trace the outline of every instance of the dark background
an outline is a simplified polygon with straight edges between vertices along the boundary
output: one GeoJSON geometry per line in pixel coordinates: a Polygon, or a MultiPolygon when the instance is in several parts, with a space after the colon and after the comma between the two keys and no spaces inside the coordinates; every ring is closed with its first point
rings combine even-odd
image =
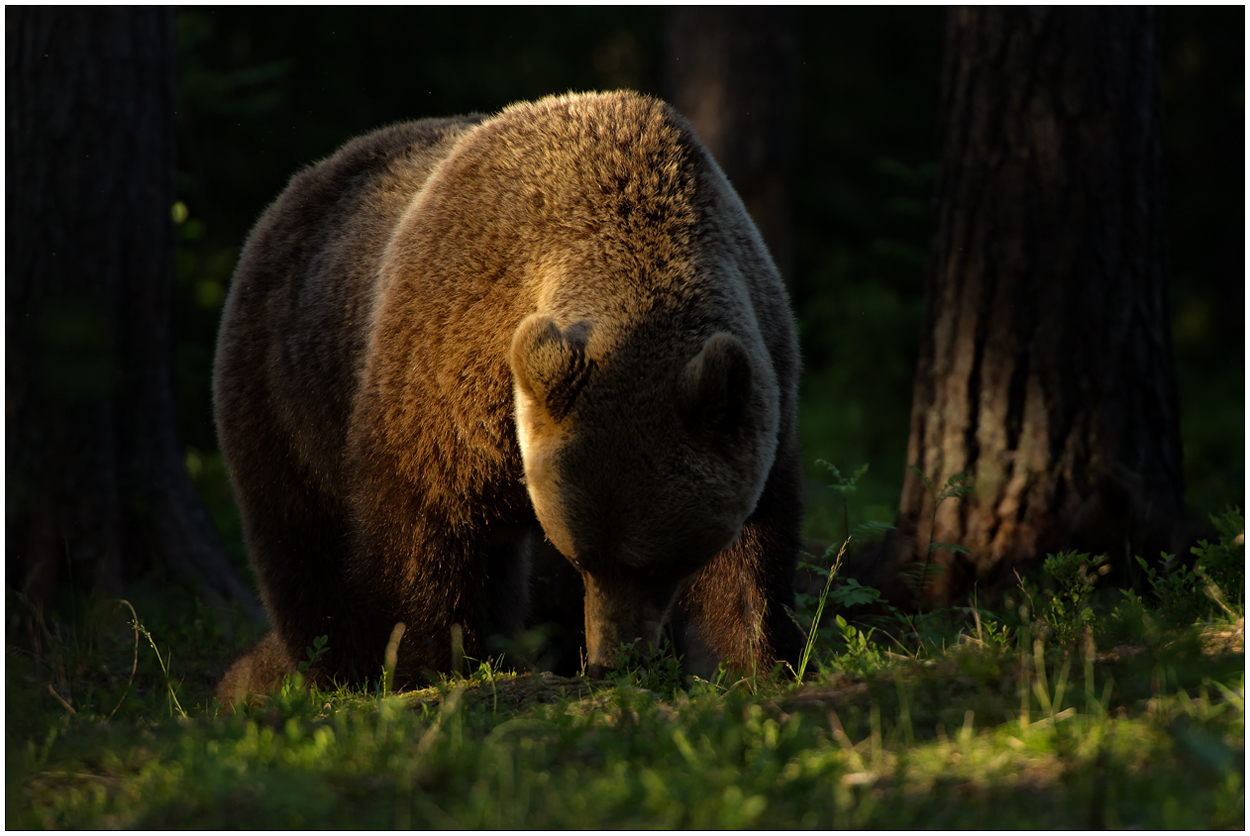
{"type": "MultiPolygon", "coordinates": [[[[664,11],[656,9],[397,8],[393,9],[281,8],[182,9],[178,16],[178,195],[188,212],[179,227],[177,324],[180,414],[190,470],[237,558],[243,550],[211,421],[210,376],[218,318],[237,255],[252,222],[298,168],[328,155],[350,137],[396,121],[473,111],[494,112],[514,101],[574,90],[627,87],[664,97],[664,11]]],[[[851,509],[851,521],[893,521],[901,485],[922,304],[921,289],[929,236],[944,12],[937,8],[802,8],[798,17],[801,57],[799,156],[793,185],[795,250],[794,301],[804,353],[801,429],[812,484],[810,533],[822,537],[842,515],[821,486],[817,458],[833,462],[845,473],[866,462],[872,467],[851,509]]],[[[1201,515],[1244,500],[1244,11],[1243,7],[1166,9],[1160,33],[1170,288],[1189,507],[1201,515]]]]}

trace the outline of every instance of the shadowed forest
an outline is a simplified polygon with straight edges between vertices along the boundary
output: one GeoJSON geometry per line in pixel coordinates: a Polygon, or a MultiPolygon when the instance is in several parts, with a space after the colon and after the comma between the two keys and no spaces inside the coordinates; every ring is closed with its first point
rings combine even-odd
{"type": "MultiPolygon", "coordinates": [[[[975,447],[952,463],[934,459],[912,418],[917,366],[924,332],[925,279],[940,268],[936,177],[943,130],[939,122],[945,26],[939,9],[804,9],[737,25],[750,36],[708,27],[718,19],[648,10],[569,9],[536,15],[524,9],[383,9],[362,13],[310,8],[294,19],[286,9],[188,9],[176,15],[174,106],[175,283],[170,301],[177,431],[186,467],[239,571],[247,571],[241,532],[212,424],[210,380],[220,315],[239,250],[253,222],[294,173],[368,130],[407,119],[498,110],[512,102],[572,90],[631,88],[672,100],[688,112],[755,215],[791,290],[802,350],[800,433],[808,475],[808,535],[832,540],[840,506],[825,487],[826,461],[847,473],[869,464],[846,522],[889,524],[914,517],[920,483],[903,479],[914,464],[938,483],[975,465],[975,447]],[[758,101],[718,99],[717,89],[751,88],[758,101]],[[715,63],[718,38],[722,52],[741,51],[742,61],[715,63]],[[680,71],[683,52],[688,64],[716,70],[680,71]]],[[[1121,378],[1158,377],[1166,398],[1172,379],[1165,340],[1170,338],[1178,403],[1147,436],[1178,437],[1182,461],[1167,464],[1167,501],[1202,526],[1208,513],[1244,499],[1244,321],[1241,42],[1236,9],[1174,9],[1160,16],[1157,43],[1159,106],[1162,169],[1143,194],[1160,206],[1162,226],[1149,230],[1150,262],[1166,289],[1151,338],[1164,352],[1121,378]]],[[[110,377],[73,311],[32,336],[10,335],[10,346],[63,340],[54,357],[23,373],[37,381],[52,368],[77,377],[85,393],[110,377]]],[[[32,472],[72,464],[23,461],[24,450],[68,447],[13,430],[10,436],[10,530],[25,530],[49,500],[32,472]]],[[[1081,333],[1109,327],[1105,321],[1079,321],[1074,311],[1100,305],[1091,296],[1053,314],[1062,333],[1049,351],[1062,356],[1070,342],[1076,372],[1114,347],[1077,347],[1081,333]]],[[[10,584],[57,587],[65,578],[52,568],[26,569],[11,560],[10,584]]],[[[10,310],[39,307],[37,292],[10,281],[10,310]]],[[[27,412],[15,383],[17,427],[41,423],[39,408],[27,412]]],[[[1040,298],[992,313],[990,323],[1038,304],[1040,298]]],[[[1080,502],[1095,490],[1090,476],[1075,489],[1080,502]]],[[[983,341],[986,325],[954,326],[983,341]]],[[[1035,222],[1041,253],[1055,245],[1035,222]]],[[[52,536],[41,563],[57,563],[52,536]]],[[[1126,503],[1148,506],[1130,484],[1126,503]]],[[[124,577],[145,571],[137,564],[111,573],[124,577]]],[[[942,524],[949,540],[972,535],[942,524]]],[[[1024,402],[1015,388],[1008,412],[1024,402]]],[[[1138,461],[1124,466],[1152,478],[1138,461]]],[[[976,479],[992,484],[989,464],[976,479]]]]}
{"type": "MultiPolygon", "coordinates": [[[[56,17],[7,11],[6,502],[6,826],[13,827],[1244,827],[1245,176],[1243,7],[1185,8],[1133,14],[836,7],[741,11],[644,8],[314,8],[181,8],[169,19],[100,17],[112,39],[56,17]],[[754,216],[789,289],[801,346],[800,423],[806,511],[794,621],[808,637],[800,665],[691,677],[671,655],[642,660],[627,646],[607,682],[506,670],[499,659],[463,659],[429,688],[395,695],[387,676],[356,690],[289,678],[272,697],[225,717],[212,690],[231,659],[265,629],[240,517],[211,412],[215,344],[232,275],[251,226],[296,172],[377,127],[433,116],[486,113],[555,93],[626,88],[669,100],[691,120],[754,216]],[[76,51],[98,45],[124,76],[163,79],[115,109],[76,51]],[[1038,501],[1023,477],[1030,425],[1042,411],[1050,429],[1047,473],[1078,474],[1038,501]],[[1062,447],[1073,426],[1120,420],[1113,444],[1062,447]],[[1071,118],[1049,159],[1046,102],[1071,118]],[[149,225],[127,208],[155,195],[172,207],[149,225]],[[1083,259],[1120,283],[1065,268],[1083,259]]],[[[320,636],[298,669],[306,674],[325,650],[320,636]]]]}

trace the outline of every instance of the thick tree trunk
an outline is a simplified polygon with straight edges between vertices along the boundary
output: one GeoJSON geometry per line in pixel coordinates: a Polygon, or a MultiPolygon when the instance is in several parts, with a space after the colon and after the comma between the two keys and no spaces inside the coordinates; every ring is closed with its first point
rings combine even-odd
{"type": "MultiPolygon", "coordinates": [[[[949,500],[938,509],[931,541],[963,544],[970,553],[953,558],[948,548],[933,552],[933,561],[949,567],[928,585],[927,599],[947,603],[979,583],[982,591],[1004,585],[1012,571],[1068,545],[1111,553],[1117,559],[1167,547],[1182,506],[1181,446],[1164,272],[1160,116],[1154,10],[1122,8],[954,9],[948,17],[936,199],[937,225],[926,283],[927,309],[914,393],[908,456],[938,486],[961,471],[976,488],[966,500],[949,500]]],[[[920,477],[909,470],[901,493],[899,542],[891,566],[925,560],[934,505],[920,477]]]]}
{"type": "Polygon", "coordinates": [[[792,9],[769,7],[679,7],[669,10],[666,25],[665,85],[671,101],[691,122],[750,211],[786,282],[793,284],[793,240],[790,221],[791,175],[797,151],[797,113],[800,83],[796,12],[792,9]]]}
{"type": "Polygon", "coordinates": [[[220,539],[186,476],[173,399],[172,293],[173,289],[173,13],[164,7],[138,9],[11,7],[6,9],[6,201],[8,232],[6,255],[6,338],[7,580],[39,604],[62,584],[115,592],[127,578],[159,562],[200,586],[212,602],[236,600],[259,612],[253,596],[230,565],[220,539]]]}

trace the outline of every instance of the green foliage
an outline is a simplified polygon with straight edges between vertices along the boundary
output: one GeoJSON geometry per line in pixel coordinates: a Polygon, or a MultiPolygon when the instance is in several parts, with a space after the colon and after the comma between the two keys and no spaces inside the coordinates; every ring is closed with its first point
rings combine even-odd
{"type": "Polygon", "coordinates": [[[818,459],[817,464],[823,466],[834,480],[828,487],[844,496],[855,493],[858,489],[859,483],[869,469],[869,465],[865,464],[856,469],[854,473],[845,477],[835,465],[822,459],[818,459]]]}
{"type": "Polygon", "coordinates": [[[671,699],[683,688],[681,658],[675,654],[670,643],[666,639],[656,648],[639,647],[634,643],[626,643],[619,649],[615,659],[616,668],[611,678],[617,685],[647,690],[671,699]]]}
{"type": "Polygon", "coordinates": [[[844,536],[849,540],[851,534],[848,505],[848,496],[855,493],[858,489],[858,484],[869,468],[868,464],[861,465],[850,477],[845,477],[836,466],[829,462],[817,459],[817,464],[824,466],[833,480],[828,487],[841,495],[843,504],[844,536]]]}
{"type": "MultiPolygon", "coordinates": [[[[1095,634],[1077,657],[1030,635],[1008,648],[980,642],[958,644],[922,662],[882,653],[863,630],[837,620],[849,662],[801,684],[760,680],[752,690],[696,684],[664,694],[629,683],[502,673],[488,665],[425,690],[378,698],[358,690],[287,686],[264,703],[225,717],[201,707],[171,718],[160,699],[147,701],[144,715],[108,720],[65,712],[58,704],[15,718],[14,682],[25,676],[9,658],[6,826],[13,828],[431,827],[529,829],[770,827],[775,828],[1223,828],[1244,826],[1244,652],[1203,650],[1214,632],[1181,632],[1135,652],[1098,650],[1095,634]]],[[[160,694],[160,673],[134,685],[160,694]]]]}
{"type": "Polygon", "coordinates": [[[842,585],[830,590],[830,598],[837,607],[844,608],[871,605],[881,603],[883,600],[879,591],[871,587],[862,586],[855,578],[847,578],[842,585]]]}
{"type": "Polygon", "coordinates": [[[870,628],[865,632],[855,625],[849,623],[840,615],[836,615],[835,620],[844,648],[834,663],[841,669],[864,673],[878,666],[882,659],[882,655],[876,644],[870,640],[875,628],[870,628]]]}
{"type": "Polygon", "coordinates": [[[1175,623],[1185,624],[1216,614],[1232,616],[1244,615],[1244,521],[1240,508],[1229,508],[1222,515],[1209,517],[1220,535],[1219,543],[1212,544],[1204,540],[1190,550],[1196,559],[1190,566],[1173,555],[1162,554],[1159,568],[1149,564],[1141,557],[1136,558],[1153,592],[1160,602],[1164,616],[1175,623]]]}
{"type": "Polygon", "coordinates": [[[1154,623],[1146,603],[1134,590],[1118,589],[1119,597],[1108,617],[1102,620],[1104,635],[1111,641],[1120,642],[1146,642],[1153,644],[1154,623]]]}
{"type": "Polygon", "coordinates": [[[1245,575],[1244,520],[1240,507],[1230,507],[1218,516],[1211,514],[1209,518],[1219,534],[1219,542],[1211,544],[1204,540],[1190,550],[1197,557],[1194,572],[1207,583],[1204,590],[1213,601],[1226,611],[1244,613],[1245,575]]]}
{"type": "MultiPolygon", "coordinates": [[[[827,602],[831,597],[831,588],[850,540],[849,536],[844,542],[830,566],[824,587],[816,601],[816,608],[807,631],[806,640],[797,669],[791,668],[792,673],[797,681],[801,682],[805,676],[817,640],[819,625],[827,602]]],[[[833,546],[831,545],[825,555],[826,560],[832,552],[833,546]]],[[[819,568],[805,564],[814,569],[819,568]]],[[[830,466],[836,475],[836,470],[830,466]]]]}
{"type": "Polygon", "coordinates": [[[968,554],[968,549],[960,544],[934,542],[933,538],[939,507],[949,499],[961,500],[971,494],[973,486],[964,484],[968,478],[963,472],[952,474],[940,488],[917,466],[913,464],[908,467],[919,476],[932,501],[932,507],[928,543],[923,561],[913,564],[912,571],[902,576],[922,595],[935,573],[946,570],[944,565],[932,565],[932,558],[935,552],[944,548],[953,554],[968,554]]]}
{"type": "MultiPolygon", "coordinates": [[[[863,667],[864,660],[877,658],[869,644],[873,628],[864,634],[840,615],[836,616],[837,629],[820,625],[826,606],[831,601],[839,610],[859,606],[885,605],[878,590],[861,585],[855,578],[839,579],[838,573],[847,549],[854,537],[869,538],[883,533],[894,527],[880,523],[860,524],[852,533],[849,522],[848,497],[857,491],[861,480],[868,471],[868,464],[862,465],[851,476],[844,476],[836,466],[824,460],[818,460],[833,480],[829,487],[841,495],[843,508],[843,529],[846,535],[841,544],[830,544],[821,560],[829,562],[829,569],[807,562],[800,562],[800,568],[826,576],[823,588],[818,595],[795,594],[800,614],[792,614],[797,625],[806,632],[806,641],[796,669],[787,665],[796,681],[802,682],[813,660],[818,642],[822,640],[827,644],[841,643],[844,659],[841,663],[856,668],[863,667]],[[811,611],[809,623],[805,628],[800,617],[805,616],[811,611]],[[842,580],[835,586],[835,580],[842,580]]],[[[887,607],[891,613],[896,612],[893,607],[887,607]]]]}
{"type": "MultiPolygon", "coordinates": [[[[909,828],[1236,827],[1244,825],[1244,652],[1226,625],[1156,633],[1127,649],[1095,620],[1076,657],[1047,635],[973,605],[949,645],[925,644],[925,659],[885,653],[878,629],[854,624],[840,614],[818,633],[803,682],[753,678],[746,688],[694,681],[684,692],[672,652],[646,659],[623,647],[616,678],[606,682],[504,672],[488,661],[426,690],[393,695],[305,684],[298,673],[264,703],[221,717],[211,705],[212,676],[193,675],[195,653],[223,668],[233,648],[204,626],[205,612],[181,601],[135,598],[152,629],[139,633],[136,614],[78,601],[42,625],[43,656],[10,653],[6,666],[7,823],[8,827],[444,827],[539,828],[666,827],[909,828]],[[186,716],[170,706],[171,685],[186,716]],[[110,672],[123,671],[110,691],[110,672]]],[[[1068,555],[1052,564],[1053,590],[1037,593],[1039,605],[1081,586],[1080,559],[1068,555]]],[[[876,589],[827,579],[825,599],[843,607],[881,605],[876,589]]],[[[1145,602],[1126,598],[1105,622],[1151,623],[1145,602]]],[[[936,631],[949,612],[926,613],[919,629],[936,631]]],[[[309,663],[329,646],[319,638],[309,649],[309,663]]]]}
{"type": "MultiPolygon", "coordinates": [[[[860,497],[867,514],[874,519],[893,518],[905,465],[910,399],[921,327],[921,269],[930,231],[925,209],[933,191],[934,153],[931,138],[907,126],[935,123],[937,99],[919,93],[940,62],[941,12],[931,9],[873,11],[808,7],[800,12],[804,104],[801,108],[801,137],[794,219],[796,250],[794,297],[804,359],[800,428],[804,448],[834,461],[871,461],[878,477],[863,486],[860,497]],[[887,34],[893,50],[889,61],[868,43],[887,34]],[[856,126],[845,119],[847,113],[860,113],[864,121],[856,126]]],[[[841,541],[845,530],[824,535],[841,541]]]]}
{"type": "MultiPolygon", "coordinates": [[[[809,619],[805,647],[790,684],[759,672],[731,684],[723,664],[715,683],[682,683],[680,662],[667,647],[646,655],[630,644],[620,650],[610,693],[588,680],[504,673],[488,659],[463,676],[461,654],[453,651],[455,674],[424,692],[392,695],[390,684],[403,625],[396,626],[376,693],[308,684],[303,676],[328,648],[328,637],[318,637],[295,673],[263,703],[220,718],[211,701],[211,679],[187,686],[172,670],[172,643],[210,654],[224,647],[198,604],[184,609],[173,632],[147,631],[131,609],[135,659],[130,679],[108,717],[94,710],[99,694],[71,689],[69,675],[104,642],[88,633],[85,650],[74,630],[40,627],[58,646],[65,698],[47,682],[50,701],[9,689],[9,826],[304,826],[310,821],[358,826],[546,827],[665,826],[917,827],[1244,826],[1244,648],[1238,628],[1215,634],[1165,630],[1144,600],[1128,591],[1107,618],[1098,618],[1091,600],[1103,560],[1076,553],[1051,554],[1044,564],[1045,590],[1020,582],[1028,603],[1019,622],[977,606],[904,615],[855,579],[837,577],[850,537],[804,568],[826,575],[819,595],[799,595],[796,620],[809,619]],[[824,625],[828,603],[841,610],[871,610],[872,627],[838,613],[824,625]],[[157,669],[136,675],[140,635],[145,636],[157,669]],[[116,724],[146,731],[139,746],[111,734],[116,724]],[[1072,774],[1103,788],[1093,801],[1073,789],[1072,774]],[[969,786],[994,803],[970,804],[958,788],[969,786]],[[188,688],[204,700],[185,712],[188,688]],[[888,652],[882,639],[893,641],[904,655],[888,652]]],[[[1228,612],[1243,606],[1242,515],[1231,510],[1215,521],[1222,540],[1195,548],[1193,569],[1171,564],[1148,576],[1169,612],[1202,601],[1228,612]]],[[[843,531],[850,529],[847,496],[856,491],[866,466],[847,477],[827,464],[842,502],[843,531]]],[[[958,473],[939,488],[921,474],[935,506],[970,491],[958,473]]],[[[11,664],[9,681],[39,682],[21,659],[11,664]]],[[[202,481],[212,459],[188,455],[188,472],[202,481]]],[[[950,544],[930,543],[917,576],[927,582],[932,554],[950,544]]],[[[854,529],[870,535],[888,527],[869,524],[854,529]]]]}
{"type": "Polygon", "coordinates": [[[300,673],[305,673],[329,650],[328,643],[328,634],[314,638],[312,646],[306,648],[307,659],[299,662],[297,667],[300,673]]]}
{"type": "Polygon", "coordinates": [[[1168,618],[1178,623],[1192,621],[1202,616],[1207,609],[1207,600],[1202,581],[1191,568],[1176,560],[1175,556],[1164,553],[1161,557],[1162,565],[1157,569],[1138,555],[1137,559],[1154,593],[1161,602],[1163,611],[1168,618]]]}
{"type": "Polygon", "coordinates": [[[989,611],[971,607],[967,611],[974,621],[975,631],[968,638],[974,637],[979,644],[1001,650],[1006,649],[1012,644],[1014,637],[1010,628],[1004,620],[989,611]]]}
{"type": "MultiPolygon", "coordinates": [[[[1053,589],[1039,604],[1037,596],[1027,591],[1024,593],[1032,600],[1033,610],[1044,626],[1060,645],[1066,647],[1074,646],[1087,630],[1096,629],[1098,622],[1093,610],[1087,603],[1099,577],[1105,575],[1110,569],[1102,555],[1092,557],[1086,553],[1063,552],[1047,556],[1043,564],[1043,572],[1051,579],[1053,589]]],[[[1027,585],[1022,581],[1022,590],[1027,590],[1027,585]]]]}
{"type": "Polygon", "coordinates": [[[968,478],[963,472],[952,474],[939,490],[935,483],[915,464],[909,465],[909,469],[916,473],[921,479],[927,491],[933,499],[933,504],[935,509],[948,499],[952,498],[963,499],[972,492],[973,487],[964,484],[968,478]]]}

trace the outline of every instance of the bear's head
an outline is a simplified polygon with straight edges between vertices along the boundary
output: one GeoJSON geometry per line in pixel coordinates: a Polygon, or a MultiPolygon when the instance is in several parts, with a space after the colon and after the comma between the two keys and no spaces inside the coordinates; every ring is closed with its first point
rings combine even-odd
{"type": "Polygon", "coordinates": [[[610,667],[621,642],[639,641],[655,644],[676,600],[697,573],[721,551],[732,546],[761,494],[776,451],[777,407],[771,369],[761,369],[740,338],[723,330],[704,337],[625,328],[606,338],[587,320],[560,326],[550,315],[532,314],[523,321],[514,334],[511,350],[518,436],[529,497],[546,536],[583,576],[588,663],[591,673],[610,667]]]}

